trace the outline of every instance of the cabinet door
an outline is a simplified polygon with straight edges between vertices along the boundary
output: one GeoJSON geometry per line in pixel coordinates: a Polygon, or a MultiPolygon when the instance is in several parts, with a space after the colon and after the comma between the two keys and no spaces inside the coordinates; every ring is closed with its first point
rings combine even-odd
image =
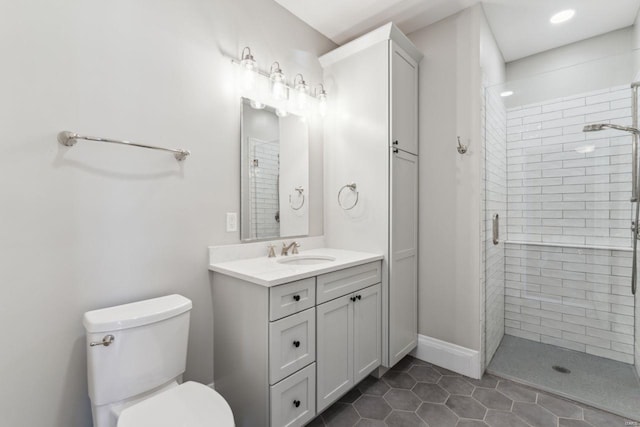
{"type": "Polygon", "coordinates": [[[391,174],[391,225],[389,270],[390,274],[389,289],[389,361],[391,366],[396,363],[417,345],[417,251],[418,177],[418,156],[392,149],[391,174]]]}
{"type": "Polygon", "coordinates": [[[390,84],[391,94],[391,142],[394,147],[418,155],[418,67],[416,62],[405,52],[393,42],[390,42],[391,68],[390,84]]]}
{"type": "Polygon", "coordinates": [[[356,298],[354,305],[354,383],[356,384],[366,377],[377,367],[381,364],[381,286],[379,283],[354,293],[356,298]]]}
{"type": "Polygon", "coordinates": [[[353,386],[353,308],[354,304],[351,299],[352,295],[349,295],[327,302],[316,307],[317,319],[316,323],[317,327],[316,359],[317,369],[317,412],[320,412],[336,400],[353,386]]]}

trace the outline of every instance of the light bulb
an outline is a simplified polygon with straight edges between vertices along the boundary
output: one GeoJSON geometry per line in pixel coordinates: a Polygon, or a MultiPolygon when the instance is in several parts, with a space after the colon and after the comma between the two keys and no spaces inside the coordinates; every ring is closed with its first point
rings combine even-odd
{"type": "Polygon", "coordinates": [[[319,112],[322,117],[325,117],[327,113],[327,95],[322,84],[320,84],[320,91],[315,93],[317,97],[318,101],[318,108],[319,112]]]}
{"type": "Polygon", "coordinates": [[[298,74],[294,82],[295,84],[296,95],[297,105],[300,110],[305,110],[307,106],[308,98],[309,87],[304,80],[302,75],[298,74]],[[300,78],[298,81],[298,75],[300,78]]]}
{"type": "Polygon", "coordinates": [[[272,95],[276,100],[283,100],[287,99],[287,89],[285,81],[285,76],[280,67],[278,62],[274,62],[271,67],[270,74],[271,87],[272,95]]]}
{"type": "Polygon", "coordinates": [[[246,90],[251,90],[255,85],[256,66],[256,62],[251,52],[249,47],[245,47],[242,52],[242,59],[240,63],[243,69],[243,85],[246,90]]]}

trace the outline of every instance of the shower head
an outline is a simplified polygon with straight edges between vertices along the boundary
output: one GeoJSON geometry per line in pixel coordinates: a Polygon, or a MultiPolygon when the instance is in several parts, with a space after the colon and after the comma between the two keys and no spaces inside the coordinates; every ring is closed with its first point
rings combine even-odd
{"type": "Polygon", "coordinates": [[[640,130],[635,128],[612,124],[590,124],[583,127],[583,132],[589,132],[600,131],[606,128],[608,128],[627,132],[640,135],[640,130]]]}

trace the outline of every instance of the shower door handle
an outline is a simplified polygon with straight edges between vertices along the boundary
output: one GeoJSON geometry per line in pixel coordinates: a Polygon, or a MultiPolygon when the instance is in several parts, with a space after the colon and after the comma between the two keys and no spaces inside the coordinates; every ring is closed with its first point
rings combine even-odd
{"type": "Polygon", "coordinates": [[[499,242],[499,214],[494,214],[493,217],[492,222],[493,240],[493,244],[498,246],[499,242]]]}

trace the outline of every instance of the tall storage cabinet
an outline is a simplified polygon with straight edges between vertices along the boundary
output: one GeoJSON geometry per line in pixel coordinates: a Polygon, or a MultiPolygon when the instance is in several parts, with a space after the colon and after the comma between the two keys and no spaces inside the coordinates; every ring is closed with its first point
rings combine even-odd
{"type": "Polygon", "coordinates": [[[331,94],[329,114],[325,119],[324,165],[325,217],[324,231],[327,246],[331,247],[383,253],[381,297],[382,339],[382,365],[390,368],[417,345],[418,135],[418,64],[423,56],[394,24],[388,24],[321,57],[327,91],[331,94]],[[345,187],[353,183],[356,187],[345,187]]]}

